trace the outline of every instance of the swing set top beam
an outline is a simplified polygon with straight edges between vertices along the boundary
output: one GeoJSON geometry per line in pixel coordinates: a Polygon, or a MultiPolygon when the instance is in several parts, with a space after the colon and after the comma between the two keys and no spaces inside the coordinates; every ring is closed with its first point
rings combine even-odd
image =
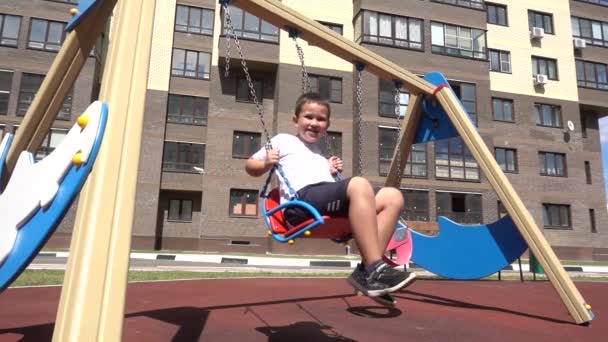
{"type": "Polygon", "coordinates": [[[284,5],[277,0],[231,0],[230,3],[252,14],[262,18],[266,21],[280,28],[288,28],[296,29],[300,37],[309,43],[318,47],[354,64],[362,63],[366,70],[385,80],[399,81],[413,94],[425,94],[432,95],[436,87],[423,79],[381,56],[351,41],[311,19],[284,5]]]}

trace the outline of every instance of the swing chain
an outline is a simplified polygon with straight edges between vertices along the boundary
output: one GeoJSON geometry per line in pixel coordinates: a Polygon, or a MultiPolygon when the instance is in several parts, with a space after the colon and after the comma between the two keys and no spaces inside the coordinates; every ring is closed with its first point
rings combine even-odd
{"type": "MultiPolygon", "coordinates": [[[[225,34],[225,78],[229,78],[230,66],[230,58],[231,38],[229,28],[227,33],[226,31],[225,34]]],[[[227,2],[224,7],[225,20],[224,20],[226,25],[228,28],[233,27],[227,4],[227,2]]],[[[221,4],[224,5],[224,3],[221,4]]]]}
{"type": "MultiPolygon", "coordinates": [[[[402,84],[400,81],[394,81],[394,96],[395,112],[397,124],[397,135],[395,139],[395,150],[400,152],[399,148],[401,133],[401,122],[400,99],[400,92],[402,84]]],[[[402,172],[401,165],[401,153],[397,153],[396,156],[395,161],[397,164],[397,173],[399,176],[399,183],[401,183],[402,172]]]]}
{"type": "Polygon", "coordinates": [[[298,38],[297,34],[294,34],[292,38],[294,42],[301,65],[302,81],[302,93],[310,92],[311,88],[311,85],[310,85],[308,73],[305,65],[303,49],[301,47],[298,42],[298,38]]]}
{"type": "Polygon", "coordinates": [[[234,29],[231,19],[227,4],[223,3],[226,19],[226,25],[228,29],[228,37],[232,36],[240,58],[242,67],[245,74],[246,79],[248,83],[249,91],[257,110],[257,113],[262,124],[263,129],[266,139],[268,145],[272,148],[270,141],[272,140],[266,126],[263,112],[257,97],[253,83],[252,79],[249,72],[238,37],[234,29]]]}
{"type": "Polygon", "coordinates": [[[363,145],[362,140],[363,136],[362,121],[362,109],[363,105],[362,94],[362,72],[365,66],[359,62],[356,66],[357,72],[357,79],[355,95],[356,97],[357,112],[358,134],[358,166],[357,164],[358,171],[357,175],[361,176],[363,173],[362,151],[363,145]]]}

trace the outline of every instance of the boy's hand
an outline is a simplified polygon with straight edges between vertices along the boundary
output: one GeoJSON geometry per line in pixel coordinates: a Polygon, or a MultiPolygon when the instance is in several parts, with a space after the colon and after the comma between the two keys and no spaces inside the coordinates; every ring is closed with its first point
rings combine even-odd
{"type": "Polygon", "coordinates": [[[275,165],[279,163],[280,159],[280,156],[279,149],[273,149],[267,152],[267,156],[265,162],[265,167],[270,168],[275,165]]]}
{"type": "Polygon", "coordinates": [[[343,163],[342,159],[336,156],[333,156],[328,159],[331,174],[334,175],[339,172],[342,172],[343,168],[343,163]]]}

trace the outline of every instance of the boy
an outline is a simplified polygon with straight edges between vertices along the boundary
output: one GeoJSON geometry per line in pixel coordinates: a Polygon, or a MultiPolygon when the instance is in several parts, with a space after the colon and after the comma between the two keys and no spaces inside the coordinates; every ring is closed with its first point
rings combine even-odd
{"type": "MultiPolygon", "coordinates": [[[[362,261],[348,278],[351,285],[368,296],[377,297],[397,290],[411,283],[416,277],[415,273],[402,272],[392,268],[382,260],[383,253],[395,229],[403,204],[403,198],[399,190],[392,188],[383,188],[375,195],[371,184],[361,176],[335,181],[332,175],[342,171],[343,165],[341,158],[333,156],[327,160],[322,154],[318,142],[329,127],[330,109],[329,103],[316,93],[307,93],[300,96],[296,102],[295,113],[292,119],[296,129],[296,135],[280,134],[271,139],[272,149],[267,152],[264,147],[254,154],[246,163],[246,170],[249,175],[259,177],[272,169],[276,163],[280,163],[287,178],[297,193],[300,200],[307,202],[317,209],[321,215],[328,215],[334,217],[349,217],[352,234],[361,254],[362,261]]],[[[290,224],[295,225],[309,217],[300,208],[287,208],[283,214],[290,224]]],[[[290,201],[290,196],[285,181],[281,178],[281,202],[290,201]]]]}

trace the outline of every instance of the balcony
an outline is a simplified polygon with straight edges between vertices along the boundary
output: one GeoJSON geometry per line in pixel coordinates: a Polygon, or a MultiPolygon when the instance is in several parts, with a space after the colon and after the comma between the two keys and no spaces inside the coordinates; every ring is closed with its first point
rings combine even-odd
{"type": "Polygon", "coordinates": [[[484,0],[430,0],[433,2],[442,3],[455,6],[469,8],[479,10],[485,10],[484,0]]]}

